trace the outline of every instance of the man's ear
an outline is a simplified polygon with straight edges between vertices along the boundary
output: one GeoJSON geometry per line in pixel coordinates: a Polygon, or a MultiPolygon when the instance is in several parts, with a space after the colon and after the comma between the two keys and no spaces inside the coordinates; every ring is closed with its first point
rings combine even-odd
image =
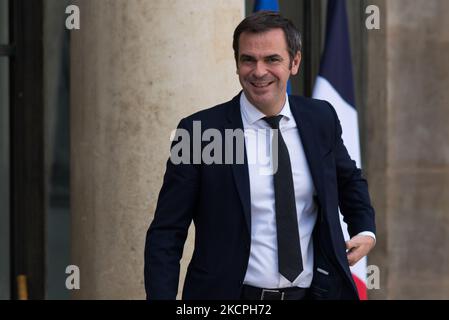
{"type": "Polygon", "coordinates": [[[291,75],[296,75],[298,73],[301,61],[301,53],[302,52],[298,51],[294,58],[293,58],[291,70],[291,75]]]}

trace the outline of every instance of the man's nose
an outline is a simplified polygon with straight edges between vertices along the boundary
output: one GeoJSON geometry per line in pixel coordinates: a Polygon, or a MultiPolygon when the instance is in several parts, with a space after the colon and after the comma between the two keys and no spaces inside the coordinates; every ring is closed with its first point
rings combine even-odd
{"type": "Polygon", "coordinates": [[[263,77],[267,72],[265,64],[261,61],[257,61],[255,65],[255,67],[253,71],[253,75],[256,77],[263,77]]]}

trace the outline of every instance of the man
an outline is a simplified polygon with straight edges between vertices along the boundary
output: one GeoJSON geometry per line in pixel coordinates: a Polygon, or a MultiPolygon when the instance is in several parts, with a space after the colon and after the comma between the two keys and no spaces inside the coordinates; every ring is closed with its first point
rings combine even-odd
{"type": "Polygon", "coordinates": [[[301,60],[301,37],[293,24],[276,13],[262,11],[247,17],[235,30],[233,43],[238,75],[243,91],[228,102],[197,113],[182,120],[177,128],[195,139],[195,125],[201,124],[201,133],[213,128],[225,136],[226,130],[244,131],[244,162],[238,161],[239,147],[225,144],[223,152],[232,152],[232,162],[208,163],[193,160],[194,154],[205,150],[205,142],[201,142],[200,151],[191,140],[186,152],[189,161],[175,162],[169,159],[153,222],[147,233],[145,252],[145,285],[148,299],[176,299],[179,278],[179,263],[190,222],[195,223],[195,248],[187,273],[183,290],[183,299],[358,299],[357,291],[348,267],[369,253],[375,242],[374,210],[371,206],[366,183],[359,170],[349,156],[341,138],[341,129],[336,113],[328,102],[286,95],[286,87],[289,76],[297,74],[301,60]],[[339,205],[352,239],[345,243],[339,220],[339,205]],[[263,140],[271,151],[269,164],[261,161],[249,161],[265,152],[263,140]],[[256,132],[268,132],[267,139],[258,139],[256,132]]]}

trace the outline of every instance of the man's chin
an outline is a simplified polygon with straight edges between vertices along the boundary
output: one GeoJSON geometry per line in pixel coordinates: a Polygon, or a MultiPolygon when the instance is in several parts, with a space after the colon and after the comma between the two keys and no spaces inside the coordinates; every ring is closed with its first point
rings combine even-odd
{"type": "Polygon", "coordinates": [[[265,99],[259,99],[257,97],[252,99],[254,101],[250,101],[253,105],[257,107],[258,109],[263,110],[267,109],[272,104],[271,100],[265,99]]]}
{"type": "Polygon", "coordinates": [[[246,94],[248,98],[254,101],[254,102],[263,103],[268,103],[272,98],[270,94],[270,92],[259,92],[249,91],[249,94],[246,94]]]}

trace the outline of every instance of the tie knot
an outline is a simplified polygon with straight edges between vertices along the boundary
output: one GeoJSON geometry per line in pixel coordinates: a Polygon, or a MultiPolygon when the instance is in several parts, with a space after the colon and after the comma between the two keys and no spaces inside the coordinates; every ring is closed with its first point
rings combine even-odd
{"type": "Polygon", "coordinates": [[[279,129],[279,125],[280,121],[281,120],[283,116],[282,115],[278,115],[276,116],[266,117],[262,118],[270,125],[272,129],[279,129]]]}

